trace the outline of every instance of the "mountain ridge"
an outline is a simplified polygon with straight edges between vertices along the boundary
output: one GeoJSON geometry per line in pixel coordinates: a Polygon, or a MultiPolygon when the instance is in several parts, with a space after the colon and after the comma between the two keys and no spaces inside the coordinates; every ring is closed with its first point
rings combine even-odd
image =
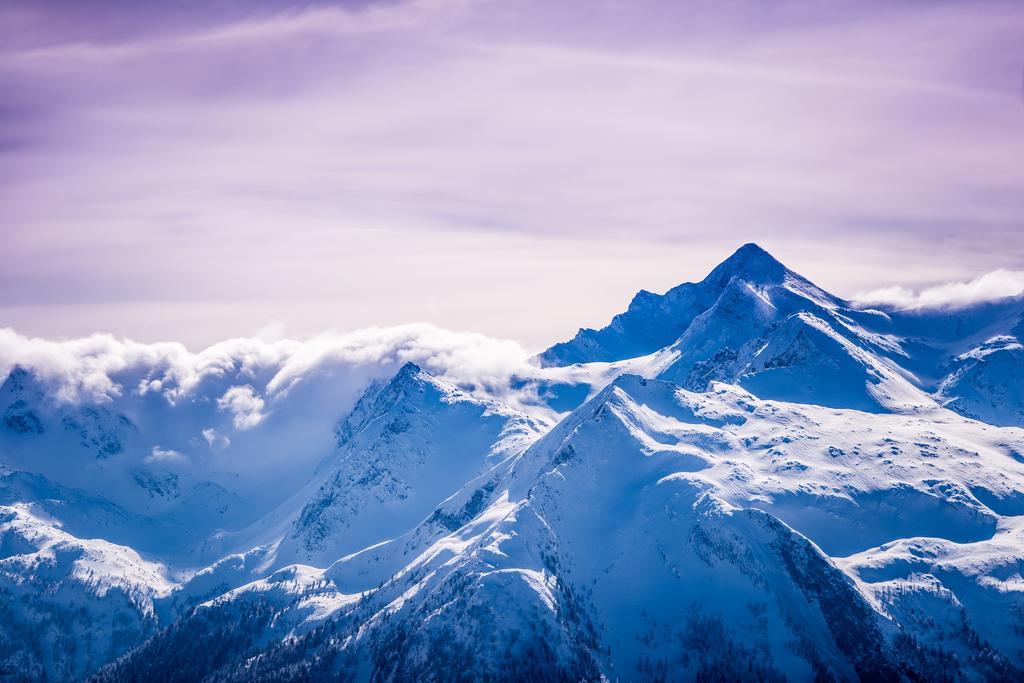
{"type": "Polygon", "coordinates": [[[163,680],[520,680],[859,680],[1014,680],[1024,675],[1024,598],[1018,582],[1024,555],[1024,417],[1019,389],[1024,312],[1015,301],[942,311],[861,310],[819,288],[755,245],[748,243],[700,280],[659,295],[641,291],[607,329],[585,336],[573,351],[616,359],[530,365],[478,379],[397,353],[330,393],[335,365],[313,386],[252,365],[257,356],[212,359],[204,396],[152,394],[161,371],[139,367],[109,378],[113,388],[97,401],[62,400],[30,367],[14,366],[0,393],[0,670],[28,679],[163,680]],[[268,437],[282,477],[261,489],[246,475],[246,452],[268,437]],[[70,603],[96,623],[113,625],[94,640],[77,616],[66,633],[54,628],[70,603]],[[121,450],[104,454],[72,426],[118,434],[121,450]]]}
{"type": "Polygon", "coordinates": [[[1024,400],[1017,389],[1024,362],[1024,349],[1017,347],[1024,324],[1024,298],[1019,306],[1012,301],[957,309],[865,311],[825,291],[788,268],[755,244],[746,244],[698,283],[684,283],[659,296],[647,293],[601,330],[583,330],[572,340],[556,344],[534,358],[543,368],[581,367],[574,375],[586,377],[588,367],[618,364],[701,391],[712,380],[744,385],[765,398],[781,398],[875,411],[929,410],[938,405],[1003,426],[1024,426],[1024,400]],[[827,351],[804,334],[798,336],[802,349],[776,349],[796,323],[826,343],[827,351]],[[802,380],[790,380],[781,387],[766,378],[768,368],[794,367],[802,363],[802,380]],[[648,316],[655,310],[660,346],[651,349],[649,330],[631,321],[637,316],[648,316]],[[987,361],[978,354],[1001,338],[1006,342],[1001,352],[987,361]],[[843,391],[824,394],[815,387],[843,387],[843,391]],[[788,357],[768,358],[776,350],[788,357]],[[851,375],[864,375],[856,383],[851,375]]]}

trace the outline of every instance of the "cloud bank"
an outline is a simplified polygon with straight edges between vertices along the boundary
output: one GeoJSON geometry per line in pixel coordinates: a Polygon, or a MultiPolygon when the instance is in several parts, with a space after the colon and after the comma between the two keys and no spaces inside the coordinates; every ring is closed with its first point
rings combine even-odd
{"type": "Polygon", "coordinates": [[[1024,294],[1024,271],[1000,270],[990,272],[968,281],[952,282],[927,287],[917,291],[899,286],[886,287],[857,294],[853,301],[860,306],[887,306],[901,308],[946,307],[959,307],[984,302],[995,301],[1024,294]]]}
{"type": "Polygon", "coordinates": [[[57,427],[46,433],[60,439],[63,415],[93,415],[87,422],[101,432],[110,428],[120,434],[124,450],[115,456],[130,470],[138,466],[175,470],[243,492],[272,497],[301,484],[321,460],[334,452],[334,430],[371,383],[390,379],[402,364],[410,361],[480,397],[498,399],[532,413],[536,419],[550,420],[554,414],[538,400],[536,387],[510,378],[537,371],[528,364],[528,353],[515,342],[490,338],[480,334],[448,331],[425,323],[385,328],[370,328],[348,333],[324,333],[305,340],[274,338],[240,338],[223,341],[196,353],[177,343],[145,344],[104,334],[63,341],[26,337],[7,328],[0,329],[0,378],[17,366],[31,372],[30,399],[41,411],[43,421],[57,427]],[[134,426],[123,428],[122,417],[134,426]],[[282,473],[281,462],[290,464],[282,473]]]}
{"type": "Polygon", "coordinates": [[[256,426],[273,405],[321,378],[343,377],[353,384],[390,376],[405,362],[415,362],[436,375],[467,386],[498,390],[514,372],[527,368],[527,353],[515,342],[490,338],[480,334],[447,331],[429,324],[413,324],[388,328],[370,328],[342,334],[328,332],[306,340],[245,338],[226,340],[194,354],[178,343],[145,344],[100,334],[86,338],[60,341],[26,337],[8,328],[0,328],[0,375],[5,376],[17,365],[33,372],[58,400],[73,403],[107,404],[132,396],[159,395],[171,406],[224,386],[226,390],[210,398],[233,418],[237,429],[256,426]]]}

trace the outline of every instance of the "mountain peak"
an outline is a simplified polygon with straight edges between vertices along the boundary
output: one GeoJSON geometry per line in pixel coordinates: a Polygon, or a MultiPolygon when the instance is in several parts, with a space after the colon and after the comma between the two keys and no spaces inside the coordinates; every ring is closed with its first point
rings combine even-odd
{"type": "Polygon", "coordinates": [[[18,393],[24,390],[27,385],[31,384],[34,380],[34,376],[27,369],[20,365],[14,365],[5,380],[0,385],[0,391],[6,391],[10,393],[18,393]]]}
{"type": "Polygon", "coordinates": [[[747,254],[754,254],[765,257],[773,258],[767,251],[754,242],[749,242],[740,246],[733,255],[742,253],[747,254]]]}
{"type": "Polygon", "coordinates": [[[438,379],[413,362],[407,362],[388,380],[373,382],[366,390],[349,413],[339,424],[335,432],[337,448],[340,448],[366,425],[370,421],[391,411],[413,410],[415,405],[419,405],[425,400],[439,400],[440,396],[452,397],[460,394],[457,388],[438,379]]]}
{"type": "MultiPolygon", "coordinates": [[[[841,307],[845,303],[789,269],[756,243],[747,243],[740,247],[700,282],[681,284],[660,295],[641,290],[633,299],[626,311],[614,317],[609,325],[600,329],[583,329],[571,340],[554,345],[538,356],[542,365],[557,366],[598,361],[611,362],[642,356],[666,347],[680,339],[694,321],[708,318],[712,311],[728,314],[720,303],[751,301],[750,297],[756,297],[755,308],[772,308],[771,317],[781,315],[776,307],[780,301],[786,310],[841,307]]],[[[737,335],[742,335],[742,330],[732,326],[737,335]]]]}
{"type": "Polygon", "coordinates": [[[401,399],[412,388],[422,388],[429,384],[441,389],[443,384],[436,378],[417,364],[410,361],[401,366],[392,377],[379,383],[378,390],[366,392],[384,398],[388,402],[395,402],[401,399]]]}
{"type": "Polygon", "coordinates": [[[392,384],[397,384],[413,378],[421,374],[422,368],[417,364],[411,361],[407,362],[400,368],[391,381],[392,384]]]}
{"type": "Polygon", "coordinates": [[[755,243],[747,243],[738,248],[733,254],[715,268],[704,281],[724,285],[733,277],[738,276],[746,280],[761,283],[780,283],[788,269],[768,252],[755,243]]]}

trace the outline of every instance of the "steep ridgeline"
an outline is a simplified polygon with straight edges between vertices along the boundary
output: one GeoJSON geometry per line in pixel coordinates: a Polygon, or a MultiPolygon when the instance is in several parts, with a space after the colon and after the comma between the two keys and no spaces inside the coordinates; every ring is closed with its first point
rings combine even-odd
{"type": "MultiPolygon", "coordinates": [[[[575,363],[610,362],[651,354],[676,342],[700,316],[714,307],[724,295],[723,308],[729,305],[728,298],[744,298],[744,291],[766,303],[779,300],[792,302],[785,308],[792,310],[803,310],[814,305],[824,308],[840,307],[842,302],[791,271],[755,244],[746,244],[713,270],[705,279],[697,283],[684,283],[661,295],[642,290],[634,297],[626,312],[616,315],[608,326],[599,330],[581,329],[572,340],[554,345],[537,357],[544,366],[561,366],[575,363]]],[[[762,315],[759,306],[750,311],[755,316],[762,315]]],[[[751,320],[741,319],[738,323],[747,323],[751,320]]]]}
{"type": "Polygon", "coordinates": [[[337,428],[337,451],[322,464],[308,486],[262,524],[272,528],[283,515],[289,526],[276,550],[276,567],[296,562],[325,568],[338,559],[398,537],[415,526],[468,481],[499,467],[511,456],[522,451],[543,432],[545,425],[496,401],[475,398],[408,363],[390,381],[372,386],[337,428]]]}
{"type": "Polygon", "coordinates": [[[140,374],[120,376],[106,401],[65,401],[31,372],[16,367],[0,391],[0,680],[209,681],[686,680],[1024,680],[1024,371],[1024,297],[947,309],[862,310],[823,291],[754,245],[744,246],[702,281],[659,295],[642,293],[609,327],[553,347],[508,383],[519,407],[550,401],[528,414],[407,364],[389,378],[323,394],[330,373],[296,404],[294,388],[267,399],[257,427],[236,428],[217,398],[246,381],[239,367],[207,377],[217,390],[193,401],[138,391],[140,374]],[[259,477],[249,477],[248,450],[266,441],[259,477]],[[316,406],[317,419],[308,421],[309,396],[344,396],[316,406]]]}
{"type": "Polygon", "coordinates": [[[660,296],[641,291],[626,311],[601,330],[581,330],[573,340],[555,345],[537,358],[547,368],[584,364],[565,371],[574,381],[587,382],[588,367],[601,377],[614,376],[616,368],[672,381],[690,389],[705,390],[713,380],[741,385],[760,397],[874,412],[921,412],[941,404],[964,415],[999,425],[1024,426],[1024,395],[1020,390],[1024,369],[1024,349],[1018,341],[1024,329],[1024,297],[951,309],[862,310],[824,291],[787,268],[755,244],[744,245],[700,283],[681,285],[660,296]]]}
{"type": "MultiPolygon", "coordinates": [[[[243,550],[195,573],[187,564],[171,567],[152,559],[164,555],[187,562],[192,555],[179,553],[173,544],[184,533],[169,516],[139,516],[101,497],[50,481],[42,475],[0,466],[0,670],[5,680],[79,680],[134,647],[201,602],[243,609],[257,599],[278,599],[274,628],[264,633],[266,644],[358,597],[325,590],[324,568],[340,563],[349,576],[345,584],[376,585],[384,559],[399,568],[409,547],[424,547],[459,525],[459,515],[473,516],[491,500],[481,493],[468,505],[458,497],[467,482],[500,480],[515,455],[526,449],[548,426],[497,402],[477,399],[408,363],[390,381],[374,383],[337,428],[337,451],[323,463],[309,484],[260,522],[238,532],[221,531],[205,543],[209,548],[241,543],[243,550]],[[308,598],[299,605],[293,604],[300,593],[308,598]],[[310,566],[276,568],[296,562],[310,566]],[[179,585],[171,577],[190,576],[179,585]],[[352,562],[335,562],[351,554],[352,562]]],[[[51,403],[29,374],[17,371],[7,385],[23,423],[40,427],[10,438],[40,438],[36,442],[14,442],[28,454],[32,443],[57,471],[62,460],[88,467],[95,454],[49,450],[56,444],[69,448],[62,430],[58,442],[43,437],[72,407],[51,403]]]]}
{"type": "MultiPolygon", "coordinates": [[[[263,541],[251,551],[232,555],[197,573],[166,601],[173,614],[186,614],[196,605],[194,614],[171,628],[153,646],[162,647],[196,637],[196,624],[221,629],[214,641],[230,651],[242,637],[248,647],[268,646],[285,637],[304,632],[387,579],[425,549],[475,517],[492,502],[497,484],[504,479],[516,458],[549,426],[497,402],[475,398],[408,363],[389,382],[373,384],[337,428],[338,449],[322,466],[303,491],[242,536],[254,534],[263,541]]],[[[178,663],[177,675],[189,680],[201,676],[202,658],[178,663]]],[[[148,661],[159,668],[174,656],[169,651],[148,661]]]]}
{"type": "MultiPolygon", "coordinates": [[[[450,531],[406,554],[406,564],[357,595],[343,593],[334,580],[344,575],[339,566],[310,578],[300,566],[281,571],[239,598],[209,603],[102,673],[101,681],[165,677],[169,680],[558,680],[859,680],[1015,679],[1024,674],[1024,600],[1015,586],[1024,550],[1015,516],[1024,511],[1024,431],[995,429],[946,413],[942,421],[762,401],[737,388],[715,385],[713,393],[692,393],[669,383],[625,375],[575,411],[527,450],[497,480],[485,504],[450,531]],[[218,643],[209,657],[180,656],[198,641],[218,643]],[[282,618],[302,606],[305,626],[280,629],[282,618]],[[823,553],[851,556],[838,567],[823,553]]],[[[418,525],[436,530],[436,514],[418,525]]]]}

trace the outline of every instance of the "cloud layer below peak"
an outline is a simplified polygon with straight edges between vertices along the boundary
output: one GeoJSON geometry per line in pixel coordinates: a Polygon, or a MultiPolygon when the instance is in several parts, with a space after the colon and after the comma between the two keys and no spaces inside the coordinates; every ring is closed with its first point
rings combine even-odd
{"type": "Polygon", "coordinates": [[[480,334],[448,331],[429,324],[412,324],[386,328],[369,328],[348,333],[324,333],[306,340],[241,338],[220,342],[194,354],[178,343],[145,344],[100,334],[85,338],[60,341],[26,337],[9,328],[0,328],[0,375],[6,376],[16,365],[30,371],[61,401],[106,404],[127,394],[160,394],[171,404],[191,397],[212,382],[229,385],[228,391],[215,397],[219,406],[247,426],[257,423],[263,409],[317,376],[356,372],[363,378],[388,376],[402,364],[411,361],[436,374],[464,384],[484,387],[502,385],[513,372],[526,366],[528,354],[513,341],[493,339],[480,334]]]}
{"type": "Polygon", "coordinates": [[[900,308],[947,307],[961,307],[984,302],[995,301],[1024,294],[1024,271],[999,269],[970,280],[943,283],[915,290],[900,286],[890,286],[860,293],[854,297],[854,302],[861,306],[887,306],[900,308]]]}
{"type": "Polygon", "coordinates": [[[389,381],[401,365],[409,361],[481,398],[499,399],[546,422],[555,414],[538,400],[537,386],[511,380],[535,372],[519,344],[474,333],[451,332],[425,323],[385,328],[370,328],[347,333],[324,333],[305,340],[254,338],[230,339],[193,353],[178,343],[145,344],[105,335],[62,341],[25,337],[8,328],[0,328],[0,376],[6,378],[16,366],[29,372],[10,385],[29,410],[39,411],[41,422],[53,426],[42,438],[61,438],[61,424],[88,424],[103,432],[122,433],[125,452],[117,457],[137,460],[152,468],[189,471],[227,486],[233,473],[245,473],[241,486],[250,492],[281,483],[282,476],[302,480],[320,460],[334,450],[333,433],[371,383],[389,381]],[[282,457],[294,467],[281,474],[282,457]]]}

